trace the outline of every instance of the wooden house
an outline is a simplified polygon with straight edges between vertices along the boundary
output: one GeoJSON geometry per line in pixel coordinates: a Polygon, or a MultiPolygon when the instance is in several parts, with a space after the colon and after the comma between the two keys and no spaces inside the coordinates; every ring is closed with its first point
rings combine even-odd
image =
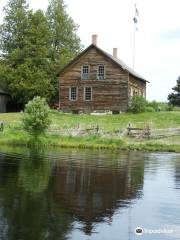
{"type": "Polygon", "coordinates": [[[86,113],[98,111],[111,111],[115,113],[123,112],[127,111],[129,102],[133,95],[141,95],[146,97],[146,85],[147,81],[132,69],[129,67],[117,57],[117,48],[113,48],[113,55],[111,55],[101,49],[97,45],[97,35],[92,35],[92,44],[88,47],[67,65],[60,71],[59,78],[59,104],[62,111],[75,113],[84,112],[86,113]]]}
{"type": "Polygon", "coordinates": [[[6,109],[7,103],[10,97],[10,95],[6,92],[1,89],[0,90],[0,113],[5,113],[6,111],[6,109]]]}

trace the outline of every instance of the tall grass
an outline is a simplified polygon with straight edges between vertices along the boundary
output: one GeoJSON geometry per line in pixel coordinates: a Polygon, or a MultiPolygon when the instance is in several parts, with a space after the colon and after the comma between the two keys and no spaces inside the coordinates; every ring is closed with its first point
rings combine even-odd
{"type": "MultiPolygon", "coordinates": [[[[19,145],[25,145],[52,146],[84,148],[96,148],[119,149],[131,149],[161,151],[175,151],[180,152],[180,137],[172,137],[165,140],[148,140],[144,141],[136,139],[129,139],[125,137],[121,138],[104,138],[93,135],[85,136],[58,136],[58,134],[47,134],[46,136],[42,136],[35,142],[27,133],[22,130],[21,121],[22,113],[8,113],[6,114],[0,114],[0,121],[5,121],[5,131],[0,133],[0,144],[19,145]]],[[[52,121],[51,130],[70,129],[79,127],[83,129],[98,125],[101,130],[108,131],[126,129],[129,123],[133,124],[134,126],[141,127],[150,122],[152,128],[176,128],[180,127],[180,111],[174,112],[153,112],[137,114],[125,113],[118,115],[107,115],[103,116],[81,115],[65,114],[54,111],[50,111],[52,121]]]]}

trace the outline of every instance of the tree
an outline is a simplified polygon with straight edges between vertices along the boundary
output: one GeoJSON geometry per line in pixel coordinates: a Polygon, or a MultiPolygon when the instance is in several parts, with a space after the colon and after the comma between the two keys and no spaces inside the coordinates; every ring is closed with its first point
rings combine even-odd
{"type": "Polygon", "coordinates": [[[55,99],[57,99],[58,93],[58,86],[57,75],[60,70],[61,69],[73,58],[79,53],[82,47],[80,43],[80,39],[77,35],[77,31],[78,27],[67,13],[65,9],[64,1],[62,0],[49,0],[49,5],[46,14],[50,30],[51,30],[51,47],[52,45],[51,58],[53,63],[54,81],[54,87],[56,90],[56,94],[55,99]]]}
{"type": "Polygon", "coordinates": [[[44,133],[47,128],[48,128],[50,124],[49,113],[49,108],[44,98],[36,97],[33,100],[28,102],[28,104],[26,104],[25,109],[24,115],[22,120],[23,122],[23,126],[25,130],[26,131],[31,135],[36,138],[40,135],[44,133]]]}
{"type": "Polygon", "coordinates": [[[52,71],[50,54],[49,54],[51,46],[50,37],[51,35],[46,18],[41,10],[34,12],[28,10],[25,1],[15,0],[14,3],[10,0],[6,9],[5,7],[5,12],[6,16],[3,24],[1,28],[1,38],[4,61],[6,64],[6,70],[3,74],[7,81],[8,88],[14,100],[23,107],[30,100],[35,96],[45,97],[49,102],[52,97],[54,92],[52,81],[52,71]]]}
{"type": "Polygon", "coordinates": [[[9,86],[13,97],[20,103],[25,104],[35,96],[45,97],[48,102],[49,102],[53,95],[54,90],[52,82],[51,61],[49,55],[50,41],[49,43],[50,34],[47,23],[46,19],[42,11],[38,10],[35,13],[29,12],[29,28],[25,37],[26,44],[22,50],[16,51],[15,55],[15,59],[11,59],[11,63],[16,61],[16,55],[23,55],[23,62],[11,71],[10,82],[9,86]]]}
{"type": "Polygon", "coordinates": [[[177,85],[171,89],[175,92],[170,93],[168,96],[168,100],[170,105],[177,106],[179,106],[180,108],[180,75],[177,80],[177,85]]]}
{"type": "Polygon", "coordinates": [[[147,104],[147,103],[146,99],[142,96],[133,96],[130,103],[129,110],[131,112],[136,113],[140,113],[145,112],[147,104]]]}
{"type": "Polygon", "coordinates": [[[12,52],[16,49],[21,49],[23,48],[25,43],[24,38],[26,34],[28,27],[28,16],[27,18],[28,10],[28,5],[26,1],[27,0],[9,0],[6,7],[4,9],[5,17],[3,23],[0,28],[0,35],[1,49],[4,57],[8,58],[12,52]]]}
{"type": "Polygon", "coordinates": [[[45,97],[48,102],[57,101],[58,91],[58,84],[57,73],[66,63],[78,53],[81,47],[80,44],[80,40],[76,34],[77,26],[65,11],[63,0],[50,0],[49,6],[45,17],[43,12],[39,10],[35,12],[30,11],[26,0],[9,0],[4,10],[5,14],[4,22],[0,27],[0,43],[1,59],[3,66],[3,70],[0,74],[0,78],[6,83],[7,89],[11,95],[14,102],[18,103],[20,108],[24,108],[25,104],[35,96],[45,97]]]}

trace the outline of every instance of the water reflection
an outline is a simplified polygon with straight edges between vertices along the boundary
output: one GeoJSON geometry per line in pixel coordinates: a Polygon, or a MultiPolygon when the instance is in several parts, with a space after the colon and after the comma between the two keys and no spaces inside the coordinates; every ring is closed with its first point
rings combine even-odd
{"type": "MultiPolygon", "coordinates": [[[[133,227],[136,227],[137,222],[149,224],[149,220],[154,221],[151,213],[155,206],[158,210],[156,216],[159,221],[163,222],[167,214],[167,204],[170,194],[172,197],[171,178],[175,180],[177,189],[179,188],[180,178],[179,171],[180,167],[178,158],[176,156],[168,162],[164,158],[161,154],[149,154],[137,152],[123,152],[123,153],[104,151],[85,151],[52,149],[39,151],[35,149],[20,148],[0,148],[0,239],[5,239],[12,240],[19,239],[32,240],[50,239],[54,240],[65,239],[80,239],[79,236],[73,237],[74,232],[79,231],[83,234],[81,239],[99,232],[99,227],[103,224],[109,224],[113,226],[115,216],[118,216],[118,228],[126,229],[123,238],[128,239],[127,229],[129,224],[127,215],[124,223],[121,219],[125,211],[131,207],[132,211],[131,220],[133,227]],[[161,201],[158,203],[157,194],[159,190],[159,186],[164,187],[165,191],[158,195],[161,201]],[[143,205],[138,205],[139,201],[143,201],[143,205]],[[142,221],[143,222],[139,222],[138,215],[142,221]],[[166,180],[166,185],[161,184],[166,180]],[[148,218],[145,217],[148,211],[148,218]],[[168,195],[165,193],[169,191],[168,195]]],[[[168,216],[178,218],[175,214],[176,209],[172,210],[169,205],[171,212],[168,216]]],[[[105,239],[101,237],[97,234],[97,239],[105,239]]],[[[115,234],[112,239],[117,239],[115,234]]]]}
{"type": "Polygon", "coordinates": [[[49,160],[43,161],[45,157],[45,154],[43,150],[31,149],[30,148],[28,158],[25,158],[24,160],[20,162],[19,166],[18,179],[18,184],[26,191],[32,194],[36,194],[45,191],[48,186],[49,180],[51,173],[51,164],[49,160]]]}
{"type": "Polygon", "coordinates": [[[132,161],[130,153],[123,154],[107,152],[95,152],[65,151],[52,153],[27,149],[25,153],[21,155],[11,154],[1,154],[1,169],[1,180],[0,184],[1,190],[1,222],[5,222],[1,226],[1,236],[5,236],[9,239],[16,236],[14,239],[54,239],[64,239],[67,234],[72,228],[72,224],[75,220],[81,222],[84,233],[89,235],[95,231],[94,226],[98,223],[106,221],[111,223],[112,217],[116,210],[122,207],[127,207],[131,199],[139,198],[143,185],[144,165],[143,161],[132,161]]]}
{"type": "Polygon", "coordinates": [[[91,154],[78,156],[80,161],[74,165],[73,160],[76,155],[72,156],[73,152],[66,155],[67,158],[72,160],[64,162],[63,166],[61,162],[57,162],[56,173],[54,180],[54,199],[64,206],[69,211],[74,214],[75,218],[83,224],[82,230],[89,235],[96,230],[92,228],[97,224],[104,221],[111,222],[112,217],[116,210],[122,207],[127,207],[131,200],[141,196],[143,184],[144,165],[143,161],[133,162],[130,154],[121,154],[107,153],[97,152],[94,156],[91,154]]]}

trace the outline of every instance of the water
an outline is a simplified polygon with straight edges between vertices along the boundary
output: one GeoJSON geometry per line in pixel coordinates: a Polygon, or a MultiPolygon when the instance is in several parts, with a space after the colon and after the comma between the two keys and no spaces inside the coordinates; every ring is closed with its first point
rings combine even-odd
{"type": "Polygon", "coordinates": [[[87,150],[83,151],[77,150],[48,149],[44,150],[36,150],[24,148],[14,148],[0,147],[0,240],[44,240],[49,239],[56,240],[101,240],[140,239],[167,240],[180,239],[180,154],[161,153],[123,152],[97,151],[87,150]],[[135,227],[141,227],[145,233],[141,236],[135,235],[135,227]]]}

